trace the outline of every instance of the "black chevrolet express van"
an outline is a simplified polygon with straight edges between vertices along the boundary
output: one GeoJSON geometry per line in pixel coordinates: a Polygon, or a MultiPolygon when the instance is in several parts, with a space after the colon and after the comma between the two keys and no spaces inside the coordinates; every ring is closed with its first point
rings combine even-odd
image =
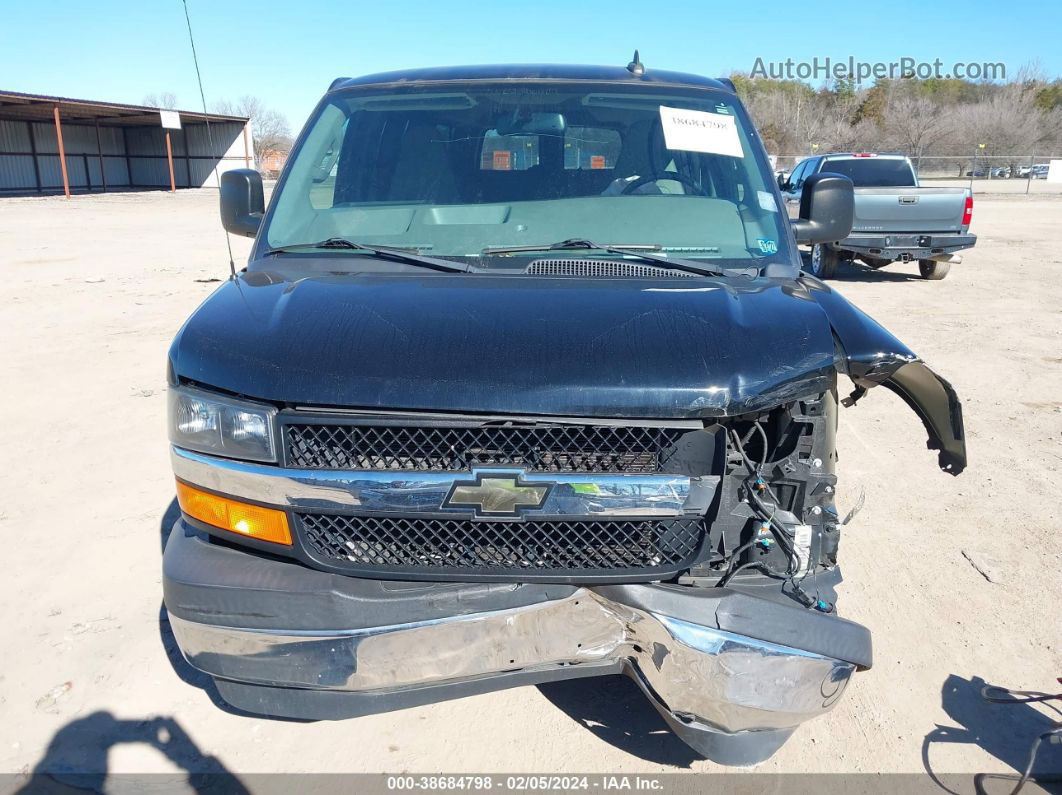
{"type": "Polygon", "coordinates": [[[871,666],[870,632],[836,614],[840,521],[834,503],[839,374],[855,382],[850,403],[878,384],[898,394],[920,418],[943,471],[958,475],[966,460],[960,404],[953,390],[900,341],[822,282],[801,273],[796,244],[844,239],[852,223],[852,185],[844,176],[820,174],[804,182],[799,218],[789,221],[758,134],[729,82],[641,67],[503,66],[408,71],[335,81],[302,131],[266,210],[259,174],[243,169],[222,176],[221,213],[227,230],[256,238],[248,264],[208,298],[178,332],[169,354],[169,435],[181,511],[163,557],[165,602],[176,639],[190,663],[215,678],[222,699],[248,712],[308,719],[341,719],[526,684],[621,673],[632,677],[678,736],[708,758],[729,764],[753,764],[773,754],[799,724],[834,707],[853,673],[871,666]]]}

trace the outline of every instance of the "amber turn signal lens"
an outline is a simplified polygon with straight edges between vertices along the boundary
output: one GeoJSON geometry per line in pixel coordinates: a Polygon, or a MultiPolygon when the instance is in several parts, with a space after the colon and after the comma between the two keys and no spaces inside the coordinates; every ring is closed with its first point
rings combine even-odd
{"type": "Polygon", "coordinates": [[[251,538],[280,544],[291,545],[292,541],[286,514],[282,511],[253,505],[205,492],[177,480],[177,494],[179,505],[185,514],[207,524],[251,538]]]}

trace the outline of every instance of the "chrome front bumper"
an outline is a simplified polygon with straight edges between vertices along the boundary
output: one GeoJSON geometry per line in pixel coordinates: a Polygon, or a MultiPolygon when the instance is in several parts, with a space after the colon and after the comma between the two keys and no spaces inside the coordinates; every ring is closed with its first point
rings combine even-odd
{"type": "MultiPolygon", "coordinates": [[[[531,675],[534,681],[622,671],[633,678],[676,732],[703,754],[727,764],[753,764],[771,755],[799,724],[834,707],[857,665],[849,662],[622,604],[588,588],[577,588],[563,598],[516,608],[356,630],[249,629],[200,623],[171,614],[170,621],[178,643],[191,665],[216,677],[220,684],[236,682],[273,689],[361,694],[386,698],[428,686],[483,682],[518,671],[531,675]]],[[[238,703],[247,689],[221,687],[223,697],[253,711],[255,703],[238,703]]],[[[629,590],[654,586],[624,586],[629,590]]]]}

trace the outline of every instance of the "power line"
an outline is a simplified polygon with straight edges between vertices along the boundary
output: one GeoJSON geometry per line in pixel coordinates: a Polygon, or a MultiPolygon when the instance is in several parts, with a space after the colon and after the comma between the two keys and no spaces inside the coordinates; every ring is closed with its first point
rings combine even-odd
{"type": "MultiPolygon", "coordinates": [[[[187,0],[182,0],[189,38],[202,106],[204,114],[208,114],[207,106],[193,35],[188,8],[187,0]]],[[[224,230],[230,268],[231,277],[235,280],[236,274],[231,245],[231,240],[227,230],[224,230]]],[[[209,119],[205,115],[206,130],[211,156],[216,156],[211,132],[209,119]]],[[[214,160],[213,171],[220,192],[221,186],[217,166],[218,161],[214,160]]],[[[187,146],[187,138],[184,146],[187,146]]]]}

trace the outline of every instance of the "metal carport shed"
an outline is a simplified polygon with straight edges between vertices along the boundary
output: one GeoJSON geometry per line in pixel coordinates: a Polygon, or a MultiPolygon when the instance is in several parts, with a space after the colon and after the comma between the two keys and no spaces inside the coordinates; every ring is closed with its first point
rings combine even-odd
{"type": "Polygon", "coordinates": [[[64,192],[68,198],[72,192],[216,186],[214,171],[253,166],[247,118],[185,111],[161,111],[150,107],[0,91],[0,194],[64,192]],[[169,128],[163,128],[164,117],[169,128]]]}

